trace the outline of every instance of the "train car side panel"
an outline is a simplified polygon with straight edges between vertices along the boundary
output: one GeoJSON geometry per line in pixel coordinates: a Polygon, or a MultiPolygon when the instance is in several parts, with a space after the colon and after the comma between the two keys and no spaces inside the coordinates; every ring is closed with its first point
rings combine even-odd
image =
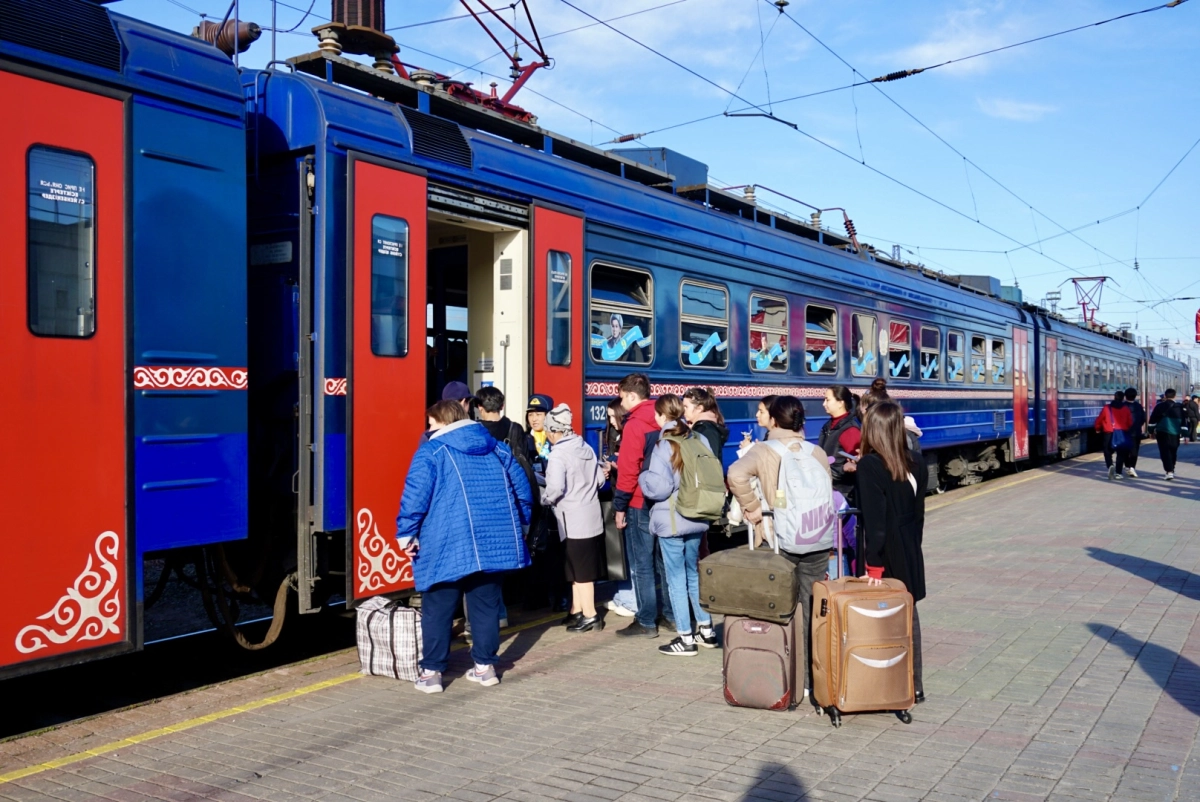
{"type": "Polygon", "coordinates": [[[123,101],[0,71],[0,91],[19,113],[7,122],[0,148],[0,226],[9,233],[9,258],[0,270],[0,374],[6,378],[7,391],[0,395],[0,417],[8,423],[0,485],[8,535],[0,565],[0,584],[7,589],[0,625],[0,668],[132,641],[127,554],[131,547],[127,516],[125,306],[125,110],[123,101]]]}

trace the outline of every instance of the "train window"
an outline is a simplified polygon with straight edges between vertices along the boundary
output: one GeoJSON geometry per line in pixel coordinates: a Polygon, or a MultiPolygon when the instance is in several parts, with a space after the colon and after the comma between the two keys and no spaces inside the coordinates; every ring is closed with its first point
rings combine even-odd
{"type": "Polygon", "coordinates": [[[571,257],[568,253],[557,251],[549,251],[547,255],[547,364],[565,366],[571,363],[570,338],[572,329],[571,288],[571,257]]]}
{"type": "Polygon", "coordinates": [[[27,237],[28,327],[33,334],[41,336],[86,338],[94,334],[96,325],[95,222],[95,162],[88,156],[35,145],[27,153],[28,205],[27,237]]]}
{"type": "Polygon", "coordinates": [[[728,333],[729,315],[728,292],[725,287],[682,280],[680,287],[680,321],[681,363],[686,368],[700,368],[725,369],[728,364],[728,333]]]}
{"type": "Polygon", "coordinates": [[[993,384],[1005,384],[1007,371],[1005,340],[996,339],[992,341],[991,346],[992,365],[991,366],[991,378],[993,384]]]}
{"type": "Polygon", "coordinates": [[[1067,390],[1073,388],[1074,370],[1074,355],[1067,353],[1061,353],[1060,357],[1062,366],[1061,373],[1061,378],[1059,382],[1059,390],[1067,390]]]}
{"type": "Polygon", "coordinates": [[[837,330],[837,314],[835,309],[810,305],[806,307],[805,314],[806,319],[805,330],[805,358],[807,373],[837,374],[837,353],[838,349],[837,330]]]}
{"type": "Polygon", "coordinates": [[[964,355],[965,337],[962,332],[950,331],[947,336],[947,381],[962,382],[965,374],[964,355]]]}
{"type": "Polygon", "coordinates": [[[596,263],[591,272],[590,321],[590,349],[593,360],[606,363],[649,364],[653,357],[653,286],[651,276],[646,272],[596,263]]]}
{"type": "Polygon", "coordinates": [[[855,313],[851,316],[852,328],[852,336],[851,369],[852,375],[859,377],[863,376],[874,377],[878,375],[878,360],[876,354],[878,339],[878,324],[875,316],[855,313]]]}
{"type": "Polygon", "coordinates": [[[371,290],[371,351],[377,356],[400,357],[408,353],[407,313],[408,309],[407,283],[408,279],[408,225],[405,220],[378,214],[372,217],[371,290]]]}
{"type": "Polygon", "coordinates": [[[938,381],[940,377],[940,329],[922,326],[920,330],[921,366],[921,379],[931,381],[938,381]]]}
{"type": "Polygon", "coordinates": [[[911,328],[909,324],[890,320],[889,325],[888,352],[888,378],[909,378],[911,373],[911,328]]]}
{"type": "Polygon", "coordinates": [[[1093,385],[1092,362],[1091,358],[1085,355],[1082,358],[1083,389],[1092,389],[1093,385]]]}
{"type": "Polygon", "coordinates": [[[980,336],[972,336],[971,341],[971,378],[973,383],[982,383],[986,381],[986,359],[987,355],[985,338],[980,336]]]}
{"type": "Polygon", "coordinates": [[[749,360],[751,369],[757,371],[787,372],[789,357],[789,308],[786,299],[752,293],[749,300],[750,322],[749,332],[750,340],[749,360]]]}

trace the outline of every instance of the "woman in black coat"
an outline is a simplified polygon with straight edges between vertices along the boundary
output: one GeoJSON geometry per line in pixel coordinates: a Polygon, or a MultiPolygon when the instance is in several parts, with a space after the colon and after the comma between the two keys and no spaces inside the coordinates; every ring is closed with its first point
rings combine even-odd
{"type": "Polygon", "coordinates": [[[924,498],[927,487],[928,475],[922,462],[908,449],[902,408],[890,400],[872,404],[864,418],[862,432],[862,454],[857,467],[857,490],[863,530],[861,545],[865,559],[865,577],[877,582],[885,577],[901,580],[913,597],[913,667],[916,702],[924,701],[921,652],[921,632],[916,603],[926,596],[925,572],[922,548],[924,517],[924,498]]]}

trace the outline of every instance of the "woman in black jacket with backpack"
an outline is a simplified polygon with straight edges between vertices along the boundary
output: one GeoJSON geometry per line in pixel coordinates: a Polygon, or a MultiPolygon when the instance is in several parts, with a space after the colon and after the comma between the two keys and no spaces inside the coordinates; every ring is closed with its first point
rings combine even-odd
{"type": "Polygon", "coordinates": [[[924,465],[907,446],[903,410],[891,400],[872,404],[864,417],[862,433],[862,454],[857,467],[857,494],[862,526],[859,546],[865,568],[864,577],[876,582],[886,577],[901,580],[913,598],[912,633],[914,687],[918,704],[924,701],[921,652],[921,632],[916,603],[926,596],[925,571],[922,549],[925,495],[929,476],[924,465]]]}

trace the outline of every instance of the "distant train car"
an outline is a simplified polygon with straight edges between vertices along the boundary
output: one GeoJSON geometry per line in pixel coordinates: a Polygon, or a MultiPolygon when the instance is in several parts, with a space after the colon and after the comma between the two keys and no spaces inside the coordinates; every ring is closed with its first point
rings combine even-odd
{"type": "Polygon", "coordinates": [[[423,411],[451,380],[502,388],[516,421],[533,391],[570,404],[594,445],[621,376],[645,371],[656,394],[711,386],[733,431],[728,462],[762,395],[788,393],[804,399],[811,437],[826,419],[821,399],[832,384],[862,392],[880,377],[919,425],[932,486],[973,483],[992,471],[1087,451],[1095,416],[1114,389],[1135,385],[1147,399],[1190,378],[1182,364],[1137,347],[1128,337],[1087,330],[1041,310],[880,255],[818,224],[762,209],[750,198],[709,187],[706,165],[665,149],[603,152],[450,92],[437,75],[416,81],[351,61],[328,49],[291,59],[291,69],[238,70],[213,46],[114,14],[87,0],[0,4],[0,80],[19,107],[38,111],[5,128],[0,154],[9,161],[0,224],[17,254],[1,272],[0,358],[15,387],[0,403],[14,427],[1,493],[17,531],[43,535],[14,540],[1,564],[0,677],[141,647],[170,565],[199,590],[206,619],[233,632],[235,604],[274,604],[276,625],[294,588],[300,613],[412,588],[412,565],[395,547],[393,521],[408,464],[425,426],[423,411]],[[51,15],[71,30],[52,35],[51,15]]]}

